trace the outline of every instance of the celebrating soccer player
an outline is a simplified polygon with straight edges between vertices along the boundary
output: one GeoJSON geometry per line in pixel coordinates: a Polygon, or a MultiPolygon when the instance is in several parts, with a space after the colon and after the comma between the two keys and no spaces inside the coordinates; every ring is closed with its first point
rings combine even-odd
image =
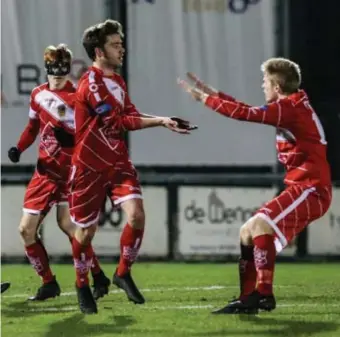
{"type": "MultiPolygon", "coordinates": [[[[57,204],[57,222],[62,231],[72,240],[76,226],[70,221],[68,202],[68,192],[67,183],[71,165],[71,160],[74,144],[74,103],[75,89],[73,85],[68,79],[71,67],[72,52],[63,44],[47,47],[44,54],[45,67],[49,81],[33,89],[30,99],[29,122],[22,134],[16,147],[12,147],[8,152],[9,159],[15,163],[19,162],[21,154],[32,144],[40,132],[39,156],[35,172],[27,188],[24,200],[23,214],[19,228],[21,236],[24,242],[26,254],[35,271],[42,279],[43,283],[31,300],[43,300],[60,295],[60,287],[50,268],[47,252],[37,233],[40,224],[53,205],[57,204]]],[[[91,271],[94,279],[94,297],[97,299],[107,294],[110,281],[99,267],[98,260],[94,257],[91,271]]]]}
{"type": "Polygon", "coordinates": [[[131,277],[130,269],[138,254],[143,238],[145,219],[141,190],[136,171],[130,160],[123,136],[124,130],[135,130],[152,127],[162,126],[176,132],[186,134],[196,127],[179,118],[161,117],[142,114],[137,110],[130,100],[124,80],[116,71],[122,65],[124,56],[122,25],[118,21],[108,20],[102,23],[92,26],[85,30],[83,37],[83,45],[93,64],[79,81],[76,96],[75,114],[76,124],[76,144],[72,159],[73,166],[70,181],[71,194],[70,201],[70,209],[71,217],[77,228],[72,246],[76,276],[76,287],[79,305],[82,312],[91,314],[98,311],[88,285],[88,272],[93,256],[90,244],[96,231],[100,210],[108,190],[110,198],[115,206],[119,205],[127,216],[127,222],[123,230],[120,241],[121,251],[119,264],[113,276],[113,283],[125,291],[129,299],[135,303],[141,304],[145,301],[131,277]]]}
{"type": "Polygon", "coordinates": [[[260,107],[253,107],[236,100],[232,97],[222,93],[207,85],[192,73],[188,73],[189,79],[195,81],[193,86],[183,80],[178,81],[182,88],[196,100],[202,102],[211,109],[227,117],[245,121],[273,125],[277,129],[276,143],[279,161],[285,166],[286,174],[284,181],[286,188],[280,195],[268,202],[261,208],[241,227],[240,234],[241,256],[239,262],[239,271],[241,292],[239,298],[231,301],[223,308],[214,312],[218,314],[251,313],[257,313],[259,309],[269,311],[275,309],[276,303],[273,292],[273,284],[275,260],[277,254],[298,234],[313,221],[324,215],[331,203],[331,185],[330,170],[326,155],[326,140],[322,126],[304,91],[299,89],[301,82],[301,75],[299,66],[290,60],[282,58],[272,58],[262,64],[263,78],[263,90],[267,104],[260,107]]]}

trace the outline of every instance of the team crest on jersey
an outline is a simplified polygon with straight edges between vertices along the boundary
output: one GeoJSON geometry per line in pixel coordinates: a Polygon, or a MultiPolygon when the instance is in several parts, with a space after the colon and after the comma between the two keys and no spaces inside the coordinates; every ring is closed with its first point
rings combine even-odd
{"type": "Polygon", "coordinates": [[[75,127],[74,117],[74,113],[72,108],[73,100],[71,102],[72,96],[67,97],[70,103],[70,105],[66,102],[60,97],[54,93],[47,90],[41,90],[35,97],[35,102],[40,105],[44,112],[52,117],[53,119],[60,120],[68,126],[69,128],[74,129],[75,127]]]}
{"type": "Polygon", "coordinates": [[[64,105],[59,105],[57,108],[57,110],[59,117],[64,117],[66,114],[66,106],[64,105]]]}
{"type": "Polygon", "coordinates": [[[49,122],[48,122],[42,132],[40,138],[40,148],[41,150],[45,150],[48,155],[52,157],[56,155],[60,150],[61,149],[59,144],[56,138],[55,137],[53,129],[53,125],[49,122]]]}
{"type": "Polygon", "coordinates": [[[120,130],[117,130],[113,125],[111,119],[113,118],[107,118],[106,122],[104,119],[104,125],[102,128],[98,128],[101,135],[111,150],[115,150],[118,146],[120,144],[120,140],[119,138],[120,134],[120,130]]]}

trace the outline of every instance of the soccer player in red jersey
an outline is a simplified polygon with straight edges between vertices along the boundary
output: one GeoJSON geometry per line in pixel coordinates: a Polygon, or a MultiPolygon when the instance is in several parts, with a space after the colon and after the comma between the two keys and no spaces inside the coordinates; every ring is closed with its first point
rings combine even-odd
{"type": "Polygon", "coordinates": [[[260,107],[250,106],[241,102],[206,85],[193,74],[188,73],[189,78],[195,82],[194,86],[189,85],[186,81],[179,81],[180,85],[196,100],[202,102],[211,109],[227,117],[244,121],[266,124],[275,127],[277,131],[276,140],[279,161],[285,166],[286,172],[284,181],[286,188],[281,194],[261,207],[241,228],[240,233],[241,256],[239,262],[240,287],[241,291],[239,298],[228,303],[226,307],[214,312],[226,314],[241,313],[257,313],[259,309],[269,311],[277,307],[273,292],[273,284],[275,260],[277,254],[298,234],[313,221],[323,216],[330,206],[332,189],[331,184],[330,169],[326,156],[326,140],[322,126],[304,91],[299,89],[301,82],[301,74],[299,66],[290,60],[282,58],[270,58],[262,64],[263,78],[263,90],[267,104],[260,107]]]}
{"type": "MultiPolygon", "coordinates": [[[[8,152],[9,159],[14,163],[19,162],[21,153],[26,150],[35,140],[40,133],[39,156],[35,172],[26,190],[24,201],[23,215],[20,223],[19,230],[25,246],[26,255],[37,273],[42,279],[43,283],[32,300],[43,300],[60,295],[60,287],[50,268],[47,252],[37,233],[40,224],[53,205],[57,204],[57,222],[62,231],[72,239],[76,226],[71,222],[68,205],[68,192],[67,183],[71,165],[71,159],[74,143],[74,109],[75,88],[66,75],[70,74],[72,54],[65,44],[61,44],[56,47],[52,46],[47,47],[44,54],[45,67],[49,81],[33,89],[30,99],[29,122],[22,134],[16,147],[12,147],[8,152]]],[[[94,282],[94,297],[97,299],[107,293],[110,281],[99,267],[98,260],[94,257],[92,271],[94,282]]]]}
{"type": "Polygon", "coordinates": [[[75,108],[76,130],[76,144],[72,159],[73,166],[70,181],[70,211],[73,222],[78,226],[75,235],[72,246],[76,276],[76,287],[79,305],[81,311],[89,314],[97,312],[96,304],[93,300],[88,284],[88,272],[93,256],[92,250],[89,245],[95,235],[101,207],[107,194],[115,205],[120,206],[127,216],[127,222],[122,233],[120,243],[121,251],[119,264],[113,276],[113,283],[125,291],[129,299],[135,303],[141,304],[145,301],[131,277],[130,269],[137,256],[143,239],[145,220],[141,189],[136,171],[130,160],[123,136],[124,130],[135,130],[152,127],[162,126],[176,132],[187,134],[192,127],[187,122],[176,118],[152,116],[141,114],[131,102],[123,78],[115,71],[122,65],[124,55],[122,26],[118,21],[108,20],[85,30],[83,37],[83,45],[93,64],[79,81],[77,91],[75,108]]]}

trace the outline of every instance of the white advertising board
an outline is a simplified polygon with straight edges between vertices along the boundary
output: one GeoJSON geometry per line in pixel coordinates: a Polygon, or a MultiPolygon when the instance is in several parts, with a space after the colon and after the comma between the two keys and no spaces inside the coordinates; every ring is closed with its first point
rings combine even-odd
{"type": "MultiPolygon", "coordinates": [[[[146,218],[146,227],[143,241],[140,253],[141,256],[155,257],[166,257],[168,253],[168,232],[167,209],[167,192],[165,188],[159,187],[145,187],[143,190],[146,218]]],[[[2,186],[1,217],[1,255],[24,256],[24,249],[19,235],[18,228],[22,212],[22,206],[25,190],[25,186],[2,186]]],[[[98,255],[104,255],[108,256],[119,255],[120,251],[119,245],[121,232],[126,222],[126,218],[121,213],[116,211],[112,212],[111,202],[107,201],[103,224],[98,229],[93,244],[95,251],[98,255]]],[[[62,231],[58,228],[56,221],[56,210],[54,206],[51,211],[43,222],[43,235],[45,246],[50,256],[72,255],[70,243],[68,239],[62,231]]]]}
{"type": "Polygon", "coordinates": [[[178,220],[179,238],[177,252],[182,255],[223,255],[239,255],[240,251],[239,246],[239,232],[240,228],[252,215],[260,206],[275,196],[277,190],[270,188],[265,188],[207,187],[181,187],[179,190],[179,209],[178,220]]]}

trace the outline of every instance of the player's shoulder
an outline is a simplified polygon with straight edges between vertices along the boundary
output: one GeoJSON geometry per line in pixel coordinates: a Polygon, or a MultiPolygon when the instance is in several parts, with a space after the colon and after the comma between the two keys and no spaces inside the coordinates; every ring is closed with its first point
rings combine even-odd
{"type": "Polygon", "coordinates": [[[125,90],[126,90],[126,84],[124,79],[120,74],[116,73],[115,73],[113,78],[114,78],[115,81],[125,90]]]}
{"type": "Polygon", "coordinates": [[[65,87],[65,91],[70,93],[71,94],[76,92],[76,87],[75,83],[74,83],[70,80],[68,80],[65,87]]]}
{"type": "Polygon", "coordinates": [[[38,93],[44,90],[48,89],[48,82],[46,82],[33,88],[31,92],[31,97],[35,97],[38,93]]]}
{"type": "Polygon", "coordinates": [[[309,99],[305,91],[303,90],[298,90],[298,91],[288,96],[284,99],[283,98],[282,103],[294,109],[308,109],[309,101],[309,99]]]}
{"type": "Polygon", "coordinates": [[[85,91],[94,87],[96,87],[103,82],[103,76],[100,70],[98,70],[94,67],[90,67],[82,76],[79,80],[78,83],[77,88],[77,92],[80,92],[85,91]]]}

